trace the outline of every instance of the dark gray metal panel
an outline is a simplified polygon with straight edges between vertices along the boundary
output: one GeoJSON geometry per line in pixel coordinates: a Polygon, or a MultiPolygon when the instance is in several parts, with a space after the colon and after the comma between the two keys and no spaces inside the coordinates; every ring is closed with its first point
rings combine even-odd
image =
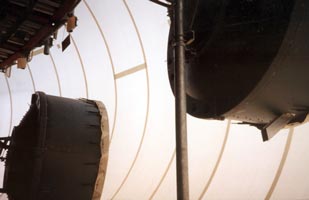
{"type": "Polygon", "coordinates": [[[288,29],[279,51],[274,59],[267,72],[251,93],[237,106],[229,112],[225,114],[225,116],[241,120],[259,123],[269,123],[282,114],[291,113],[299,117],[299,122],[305,118],[299,116],[308,114],[309,108],[309,54],[309,41],[307,38],[309,34],[309,3],[304,0],[297,0],[291,18],[288,29]]]}
{"type": "Polygon", "coordinates": [[[101,155],[101,118],[99,110],[94,102],[77,100],[46,95],[40,92],[33,95],[31,108],[24,118],[19,126],[15,128],[12,138],[12,142],[8,152],[5,173],[4,187],[8,194],[9,199],[20,200],[66,200],[70,199],[79,200],[91,200],[98,172],[101,155]]]}
{"type": "MultiPolygon", "coordinates": [[[[186,15],[191,23],[186,27],[186,31],[195,31],[195,41],[187,46],[186,59],[187,81],[187,99],[188,113],[196,117],[218,119],[230,118],[246,122],[261,128],[283,114],[290,113],[296,116],[290,122],[302,121],[309,110],[309,55],[309,42],[307,38],[309,34],[309,3],[304,0],[274,0],[268,1],[264,0],[248,1],[235,0],[227,1],[202,0],[192,2],[193,6],[186,8],[186,15]]],[[[173,68],[174,56],[171,52],[173,40],[170,34],[168,54],[168,71],[171,85],[173,89],[173,68]]]]}

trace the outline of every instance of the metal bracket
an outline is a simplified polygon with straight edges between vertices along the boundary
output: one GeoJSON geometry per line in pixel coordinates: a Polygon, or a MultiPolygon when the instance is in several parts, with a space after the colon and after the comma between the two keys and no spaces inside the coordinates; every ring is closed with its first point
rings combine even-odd
{"type": "MultiPolygon", "coordinates": [[[[9,142],[11,138],[12,137],[1,137],[0,140],[0,155],[2,155],[3,151],[8,149],[9,147],[8,141],[9,142]]],[[[2,161],[3,163],[6,159],[6,157],[2,156],[0,158],[1,163],[2,161]]]]}
{"type": "Polygon", "coordinates": [[[290,122],[295,116],[295,114],[291,113],[285,113],[276,118],[271,122],[265,126],[262,130],[262,133],[263,141],[266,141],[273,137],[276,134],[290,122]]]}
{"type": "Polygon", "coordinates": [[[165,3],[159,0],[150,0],[150,1],[159,5],[167,8],[171,8],[172,4],[165,3]]]}
{"type": "Polygon", "coordinates": [[[188,45],[192,44],[195,40],[195,31],[193,30],[189,30],[191,31],[186,32],[184,36],[185,44],[188,45]]]}

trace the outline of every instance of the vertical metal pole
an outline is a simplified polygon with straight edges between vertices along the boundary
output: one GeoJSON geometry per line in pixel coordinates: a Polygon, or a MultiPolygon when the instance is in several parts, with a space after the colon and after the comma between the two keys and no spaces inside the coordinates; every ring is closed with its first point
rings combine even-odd
{"type": "Polygon", "coordinates": [[[174,48],[175,56],[175,78],[174,89],[175,93],[176,129],[176,157],[177,179],[177,200],[189,200],[189,192],[188,169],[188,163],[187,140],[187,132],[186,109],[186,101],[185,68],[185,53],[184,30],[184,18],[183,20],[184,12],[184,0],[175,0],[174,10],[175,34],[175,50],[174,48]]]}

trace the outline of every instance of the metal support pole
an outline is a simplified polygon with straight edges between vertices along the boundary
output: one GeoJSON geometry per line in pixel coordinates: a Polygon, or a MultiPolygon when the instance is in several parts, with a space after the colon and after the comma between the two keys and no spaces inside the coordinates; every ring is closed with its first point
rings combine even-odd
{"type": "Polygon", "coordinates": [[[177,179],[177,200],[189,200],[189,192],[188,169],[188,163],[187,140],[187,133],[186,110],[186,101],[185,68],[185,52],[184,29],[184,21],[183,16],[184,10],[184,0],[176,0],[174,7],[174,16],[175,34],[174,32],[175,40],[175,50],[174,48],[175,56],[175,80],[174,86],[175,96],[176,134],[176,157],[177,179]]]}

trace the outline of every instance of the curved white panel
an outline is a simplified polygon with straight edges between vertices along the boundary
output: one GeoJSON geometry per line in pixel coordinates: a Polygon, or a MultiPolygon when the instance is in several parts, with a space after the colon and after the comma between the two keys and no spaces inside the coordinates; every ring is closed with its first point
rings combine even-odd
{"type": "Polygon", "coordinates": [[[161,186],[153,198],[155,200],[162,200],[177,199],[176,194],[176,160],[174,159],[170,169],[166,177],[161,186]]]}
{"type": "Polygon", "coordinates": [[[292,141],[290,150],[288,154],[287,159],[276,188],[272,196],[272,199],[308,199],[309,195],[309,175],[307,171],[309,167],[309,148],[308,144],[309,138],[308,132],[309,128],[309,124],[308,123],[295,128],[295,130],[292,141]]]}
{"type": "Polygon", "coordinates": [[[147,94],[145,70],[143,70],[119,79],[117,80],[118,88],[118,97],[124,100],[118,103],[118,111],[122,114],[118,116],[113,138],[110,145],[110,150],[106,180],[103,195],[105,198],[109,199],[115,194],[125,178],[134,160],[140,144],[143,137],[145,120],[147,116],[147,105],[148,101],[147,94]],[[113,167],[115,166],[123,166],[121,167],[113,167]]]}
{"type": "Polygon", "coordinates": [[[114,60],[116,74],[135,66],[145,63],[144,62],[136,33],[128,12],[122,0],[113,0],[113,4],[108,1],[99,1],[90,0],[86,1],[89,3],[101,27],[103,27],[106,38],[110,46],[111,53],[114,60]]]}
{"type": "Polygon", "coordinates": [[[0,123],[0,133],[1,137],[4,137],[9,135],[10,133],[10,127],[11,121],[10,123],[11,113],[11,100],[9,90],[8,83],[4,74],[1,74],[0,77],[0,108],[1,112],[0,123]]]}
{"type": "MultiPolygon", "coordinates": [[[[50,56],[48,56],[52,65],[58,71],[54,71],[54,74],[59,77],[59,80],[61,92],[61,96],[75,98],[86,97],[86,86],[85,82],[86,82],[83,72],[82,67],[83,67],[80,60],[76,49],[72,40],[70,46],[63,52],[59,45],[61,43],[61,39],[60,35],[66,30],[62,29],[58,32],[59,36],[58,40],[54,42],[55,44],[50,50],[50,56]]],[[[72,37],[74,37],[74,33],[73,35],[72,37]]]]}
{"type": "MultiPolygon", "coordinates": [[[[87,78],[87,83],[89,94],[89,99],[96,99],[102,101],[106,106],[108,111],[111,130],[111,132],[114,124],[115,108],[117,103],[116,94],[117,89],[116,82],[114,78],[113,65],[113,61],[110,59],[108,50],[109,46],[107,46],[104,40],[104,35],[101,35],[100,30],[103,31],[104,27],[99,27],[95,20],[95,16],[92,16],[90,11],[86,7],[85,3],[82,2],[76,11],[78,16],[84,16],[79,18],[78,23],[78,28],[74,31],[73,36],[80,53],[84,66],[85,70],[85,74],[87,78]],[[87,35],[83,32],[77,29],[82,29],[87,30],[87,35]]],[[[73,85],[76,82],[72,81],[73,85]]],[[[85,79],[83,77],[79,79],[85,79]]]]}
{"type": "MultiPolygon", "coordinates": [[[[174,118],[174,111],[173,98],[169,87],[164,87],[168,84],[165,59],[167,33],[167,23],[156,23],[159,19],[154,15],[149,8],[153,6],[151,2],[138,2],[128,1],[126,6],[131,13],[131,18],[137,26],[137,33],[141,38],[141,46],[145,54],[145,67],[148,67],[150,106],[148,121],[148,125],[146,133],[141,151],[131,172],[115,199],[125,199],[129,196],[136,199],[148,199],[151,195],[159,183],[162,176],[166,169],[174,150],[174,135],[169,133],[174,133],[174,124],[172,119],[174,118]],[[140,26],[147,17],[148,27],[140,26]],[[154,29],[166,30],[161,34],[157,34],[154,29]],[[152,38],[156,38],[162,42],[153,41],[152,38]],[[135,191],[139,187],[139,192],[135,191]],[[160,48],[160,52],[156,51],[160,48]],[[160,68],[157,66],[163,66],[160,68]]],[[[162,13],[166,13],[166,10],[156,6],[156,11],[162,13]]],[[[167,19],[166,15],[161,15],[160,19],[167,19]]]]}
{"type": "MultiPolygon", "coordinates": [[[[189,149],[188,147],[189,155],[189,172],[190,194],[190,199],[198,199],[201,195],[206,186],[211,179],[212,173],[216,174],[215,168],[217,161],[220,167],[220,162],[219,158],[221,150],[225,147],[224,141],[225,137],[229,135],[228,122],[226,121],[214,121],[197,119],[189,116],[188,121],[188,141],[189,149]]],[[[225,153],[223,150],[223,155],[225,153]]]]}
{"type": "Polygon", "coordinates": [[[60,95],[61,93],[61,84],[60,84],[58,75],[56,72],[57,69],[54,66],[50,56],[41,54],[37,56],[34,56],[32,60],[29,64],[30,70],[31,68],[32,75],[36,88],[37,91],[42,91],[48,94],[53,95],[60,95]]]}
{"type": "Polygon", "coordinates": [[[18,125],[20,121],[29,108],[29,106],[31,103],[31,96],[34,91],[33,85],[31,79],[31,77],[29,73],[25,68],[25,70],[17,69],[17,67],[13,67],[11,72],[11,76],[8,80],[12,96],[13,116],[12,121],[12,125],[14,126],[18,125]]]}
{"type": "Polygon", "coordinates": [[[232,125],[226,148],[220,165],[217,173],[213,181],[204,197],[206,199],[264,199],[273,181],[275,175],[278,169],[286,142],[288,130],[283,130],[271,140],[267,142],[262,142],[262,137],[259,130],[253,127],[237,125],[232,125]]]}

